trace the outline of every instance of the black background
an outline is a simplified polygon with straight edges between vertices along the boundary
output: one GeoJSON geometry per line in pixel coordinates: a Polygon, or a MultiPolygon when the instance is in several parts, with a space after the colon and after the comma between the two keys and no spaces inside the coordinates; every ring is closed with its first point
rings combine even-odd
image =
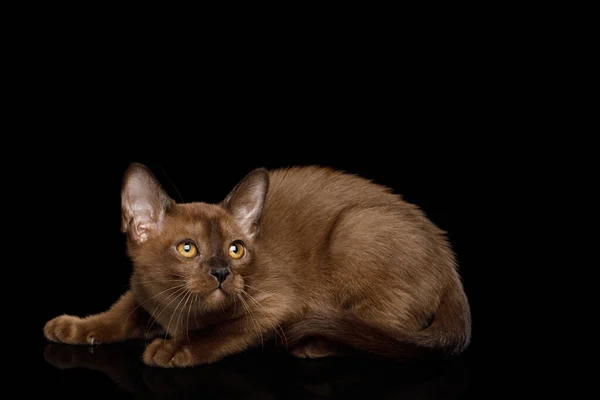
{"type": "Polygon", "coordinates": [[[14,362],[15,386],[25,394],[42,388],[46,395],[67,398],[184,398],[199,395],[211,398],[417,398],[486,398],[503,391],[513,392],[539,364],[517,344],[527,342],[535,308],[524,303],[518,287],[528,268],[515,253],[516,236],[522,233],[522,225],[511,225],[514,203],[527,212],[537,206],[526,203],[524,187],[535,185],[537,176],[521,168],[522,155],[534,160],[536,152],[526,147],[524,136],[533,126],[520,120],[533,109],[527,100],[530,88],[517,79],[526,68],[518,55],[500,58],[493,38],[481,39],[476,31],[465,34],[457,28],[428,39],[411,36],[402,45],[353,41],[351,48],[300,55],[281,46],[275,55],[261,48],[219,63],[219,57],[192,57],[190,50],[161,41],[140,50],[135,43],[91,35],[80,40],[71,31],[37,36],[19,49],[11,78],[16,85],[5,111],[14,123],[3,146],[4,211],[10,224],[10,237],[4,241],[7,324],[19,332],[8,331],[7,358],[14,362]],[[444,365],[398,366],[379,360],[305,362],[261,348],[214,365],[179,371],[153,369],[141,366],[141,344],[102,346],[90,353],[86,347],[50,346],[41,334],[45,321],[61,314],[85,315],[103,311],[126,290],[131,267],[125,255],[124,237],[120,231],[120,188],[123,174],[131,161],[148,164],[175,200],[217,202],[252,168],[317,164],[356,173],[388,187],[422,208],[434,223],[446,231],[455,250],[473,316],[473,341],[465,355],[444,365]]]}

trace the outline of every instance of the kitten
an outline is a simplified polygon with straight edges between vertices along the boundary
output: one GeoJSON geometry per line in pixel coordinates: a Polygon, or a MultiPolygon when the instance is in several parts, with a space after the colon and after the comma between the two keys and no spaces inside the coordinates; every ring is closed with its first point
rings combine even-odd
{"type": "Polygon", "coordinates": [[[431,351],[458,355],[470,342],[470,311],[451,249],[444,234],[415,206],[406,202],[386,188],[357,176],[319,167],[299,167],[270,171],[258,169],[248,174],[219,204],[195,203],[177,203],[169,197],[150,170],[141,164],[132,164],[125,173],[122,189],[122,230],[126,235],[128,254],[133,264],[130,289],[108,311],[83,318],[64,315],[49,321],[43,329],[48,340],[73,344],[93,344],[115,342],[159,334],[145,349],[143,359],[148,366],[183,367],[214,362],[274,338],[296,356],[314,358],[340,354],[352,348],[378,355],[406,359],[431,351]]]}

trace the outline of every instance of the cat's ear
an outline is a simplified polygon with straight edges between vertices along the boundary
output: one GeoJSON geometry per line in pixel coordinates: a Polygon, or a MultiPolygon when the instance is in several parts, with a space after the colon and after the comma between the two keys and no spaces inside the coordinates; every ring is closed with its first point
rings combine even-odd
{"type": "Polygon", "coordinates": [[[261,216],[269,185],[269,174],[267,170],[262,167],[251,172],[241,181],[237,185],[224,200],[224,205],[247,235],[252,238],[258,233],[259,221],[261,216]]]}
{"type": "Polygon", "coordinates": [[[121,231],[127,233],[136,243],[144,243],[152,232],[160,230],[164,216],[166,210],[173,201],[169,197],[151,171],[144,165],[138,163],[134,163],[129,166],[124,176],[121,193],[122,219],[121,231]]]}

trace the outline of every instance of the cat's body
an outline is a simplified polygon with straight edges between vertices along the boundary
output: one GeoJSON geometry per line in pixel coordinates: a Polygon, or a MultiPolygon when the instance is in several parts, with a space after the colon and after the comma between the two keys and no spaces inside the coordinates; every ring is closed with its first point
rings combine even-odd
{"type": "Polygon", "coordinates": [[[470,338],[470,311],[450,248],[443,233],[415,206],[407,203],[387,189],[356,176],[318,167],[293,168],[273,171],[257,170],[247,176],[221,204],[192,203],[174,204],[145,166],[134,164],[126,174],[123,189],[123,229],[128,235],[128,251],[134,265],[130,291],[106,313],[82,319],[63,316],[49,322],[44,330],[48,339],[70,343],[107,342],[142,336],[158,325],[168,332],[171,340],[157,339],[149,345],[144,355],[145,363],[163,366],[184,366],[215,361],[273,338],[300,357],[318,357],[340,352],[339,344],[382,355],[401,358],[410,356],[415,348],[439,350],[445,353],[459,353],[468,345],[470,338]]]}

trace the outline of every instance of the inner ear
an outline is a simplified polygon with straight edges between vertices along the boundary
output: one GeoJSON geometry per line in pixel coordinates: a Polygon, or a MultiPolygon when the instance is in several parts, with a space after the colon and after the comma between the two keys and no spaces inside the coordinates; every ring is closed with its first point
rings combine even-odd
{"type": "Polygon", "coordinates": [[[121,230],[129,235],[130,238],[139,243],[145,242],[152,233],[160,230],[166,210],[173,202],[161,186],[157,179],[147,167],[138,163],[132,163],[126,171],[124,178],[121,192],[122,220],[121,230]]]}
{"type": "Polygon", "coordinates": [[[263,209],[269,185],[269,173],[265,168],[260,168],[253,171],[240,181],[224,200],[224,206],[231,214],[239,225],[249,237],[254,237],[258,232],[259,221],[262,214],[263,209]]]}

